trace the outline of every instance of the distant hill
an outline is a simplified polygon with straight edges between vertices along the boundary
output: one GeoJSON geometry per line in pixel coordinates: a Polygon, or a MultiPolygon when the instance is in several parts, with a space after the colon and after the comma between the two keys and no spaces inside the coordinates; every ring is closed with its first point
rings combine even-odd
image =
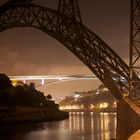
{"type": "Polygon", "coordinates": [[[73,96],[69,96],[62,100],[59,105],[61,107],[59,108],[66,109],[70,108],[73,109],[71,108],[79,109],[83,109],[98,110],[108,108],[116,108],[116,104],[117,100],[116,99],[113,95],[114,94],[111,94],[109,90],[108,90],[103,86],[101,86],[97,89],[99,90],[84,92],[79,93],[81,92],[78,93],[80,94],[76,94],[73,96]]]}

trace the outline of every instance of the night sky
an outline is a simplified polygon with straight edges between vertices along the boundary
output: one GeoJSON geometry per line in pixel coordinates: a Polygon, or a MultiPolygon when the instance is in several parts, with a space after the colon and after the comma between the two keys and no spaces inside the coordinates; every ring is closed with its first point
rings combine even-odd
{"type": "MultiPolygon", "coordinates": [[[[77,58],[62,45],[57,41],[55,39],[40,31],[32,28],[14,28],[0,33],[0,72],[9,75],[36,75],[59,74],[92,74],[90,70],[77,58]]],[[[129,50],[129,22],[130,24],[129,17],[129,0],[79,0],[79,4],[83,21],[83,23],[95,33],[99,36],[112,48],[125,60],[128,60],[129,50]]],[[[98,81],[81,81],[79,82],[67,82],[63,84],[61,83],[56,85],[52,85],[48,87],[41,88],[46,94],[50,93],[54,96],[58,96],[69,95],[74,91],[81,91],[86,90],[84,91],[90,90],[96,88],[99,83],[98,81]]],[[[35,3],[51,8],[56,9],[58,4],[58,0],[34,0],[34,4],[35,3]]],[[[3,3],[3,0],[0,1],[3,3]]]]}

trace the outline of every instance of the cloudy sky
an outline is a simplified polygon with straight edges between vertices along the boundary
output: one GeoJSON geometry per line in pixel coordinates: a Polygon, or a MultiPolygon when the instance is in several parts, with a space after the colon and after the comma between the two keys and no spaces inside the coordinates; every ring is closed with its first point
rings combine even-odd
{"type": "MultiPolygon", "coordinates": [[[[38,30],[30,28],[14,28],[0,33],[0,72],[9,75],[36,75],[59,74],[92,74],[90,70],[77,58],[62,45],[57,41],[53,38],[42,32],[38,30]]],[[[79,0],[79,2],[83,23],[94,32],[98,35],[125,60],[128,58],[129,52],[129,0],[79,0]]],[[[54,96],[69,95],[74,91],[78,91],[89,90],[96,88],[99,83],[98,81],[79,81],[75,82],[71,82],[61,83],[58,84],[40,88],[42,90],[47,94],[49,93],[54,96]]],[[[42,5],[51,8],[56,9],[58,4],[58,0],[34,0],[34,3],[42,5]]],[[[3,0],[0,1],[3,4],[3,0]]]]}

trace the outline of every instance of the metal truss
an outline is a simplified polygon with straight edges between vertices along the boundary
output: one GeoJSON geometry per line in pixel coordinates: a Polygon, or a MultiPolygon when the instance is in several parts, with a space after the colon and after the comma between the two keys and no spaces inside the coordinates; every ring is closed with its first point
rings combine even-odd
{"type": "Polygon", "coordinates": [[[129,79],[129,68],[126,64],[107,44],[99,37],[93,32],[85,26],[82,23],[78,6],[77,0],[60,0],[59,7],[58,5],[58,10],[54,10],[27,2],[11,2],[7,3],[0,8],[0,30],[1,32],[7,29],[17,27],[33,27],[43,31],[59,41],[72,52],[89,67],[90,70],[109,88],[116,98],[120,99],[122,96],[119,85],[123,86],[128,88],[128,86],[125,82],[125,84],[116,83],[113,78],[114,76],[123,77],[128,83],[129,79]]]}
{"type": "Polygon", "coordinates": [[[131,0],[131,9],[130,26],[130,76],[129,74],[130,78],[129,82],[130,88],[130,92],[131,96],[140,96],[139,88],[140,84],[140,80],[136,78],[133,78],[133,76],[134,70],[137,75],[140,75],[140,0],[131,0]]]}
{"type": "Polygon", "coordinates": [[[66,15],[64,16],[68,16],[74,20],[78,21],[82,23],[82,20],[79,8],[78,1],[76,0],[59,0],[58,12],[61,12],[59,13],[66,15]]]}

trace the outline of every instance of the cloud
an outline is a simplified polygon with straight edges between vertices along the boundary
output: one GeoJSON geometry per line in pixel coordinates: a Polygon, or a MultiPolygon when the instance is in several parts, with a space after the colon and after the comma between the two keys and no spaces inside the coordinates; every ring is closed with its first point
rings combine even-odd
{"type": "Polygon", "coordinates": [[[81,61],[56,40],[41,32],[37,30],[30,28],[18,28],[13,30],[9,30],[0,34],[0,45],[1,43],[0,50],[1,53],[0,58],[2,63],[0,63],[2,67],[2,71],[10,71],[7,73],[16,73],[14,74],[20,73],[24,73],[25,71],[25,74],[30,73],[38,74],[39,72],[42,73],[46,73],[46,71],[51,71],[51,69],[57,69],[57,67],[61,67],[63,66],[67,68],[68,67],[82,66],[83,65],[81,61]],[[10,70],[8,67],[9,64],[10,70]],[[17,35],[19,34],[20,36],[17,35]]]}

